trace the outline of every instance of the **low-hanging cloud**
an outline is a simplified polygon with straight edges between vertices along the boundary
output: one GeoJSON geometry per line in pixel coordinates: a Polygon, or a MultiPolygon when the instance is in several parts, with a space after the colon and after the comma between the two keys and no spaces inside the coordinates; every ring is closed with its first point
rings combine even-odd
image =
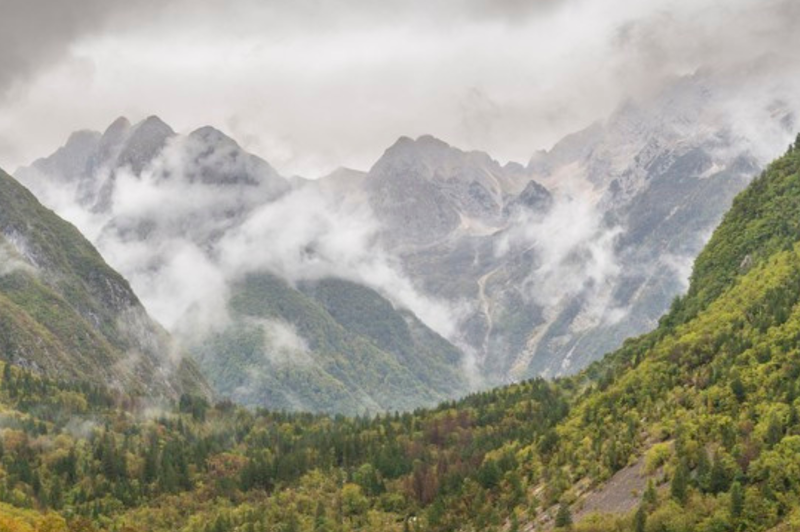
{"type": "Polygon", "coordinates": [[[495,252],[500,255],[519,253],[531,250],[537,255],[534,267],[523,284],[529,298],[550,312],[582,295],[584,302],[583,314],[589,323],[585,326],[595,326],[600,323],[613,323],[624,317],[624,309],[614,308],[613,292],[622,269],[616,249],[616,239],[624,230],[619,226],[608,227],[603,218],[603,214],[592,197],[576,187],[558,193],[550,210],[545,215],[525,210],[518,211],[510,227],[496,245],[495,252]]]}
{"type": "Polygon", "coordinates": [[[295,190],[278,200],[267,204],[254,211],[247,221],[232,231],[219,246],[222,269],[233,279],[247,272],[265,269],[293,282],[336,277],[362,283],[381,292],[397,304],[410,310],[441,335],[453,339],[457,333],[458,323],[464,313],[464,308],[424,295],[403,272],[399,262],[378,245],[379,225],[369,207],[364,203],[346,202],[316,187],[306,186],[295,190]]]}
{"type": "Polygon", "coordinates": [[[334,277],[350,280],[374,288],[399,306],[408,309],[444,337],[454,339],[467,307],[458,303],[442,301],[423,293],[404,273],[397,259],[383,249],[378,242],[380,227],[370,208],[361,201],[343,201],[333,190],[312,185],[291,187],[261,162],[244,163],[248,156],[227,138],[216,132],[211,132],[212,145],[197,145],[197,135],[173,137],[139,175],[127,168],[97,168],[98,185],[114,182],[108,211],[93,212],[96,202],[78,202],[76,186],[54,186],[53,182],[34,174],[32,178],[44,202],[67,216],[92,238],[108,262],[126,276],[150,312],[170,331],[189,341],[229,325],[228,303],[233,284],[249,273],[267,271],[293,283],[334,277]]]}
{"type": "Polygon", "coordinates": [[[27,262],[22,259],[12,244],[8,243],[4,238],[0,237],[0,277],[5,276],[17,271],[35,272],[35,269],[27,262]]]}

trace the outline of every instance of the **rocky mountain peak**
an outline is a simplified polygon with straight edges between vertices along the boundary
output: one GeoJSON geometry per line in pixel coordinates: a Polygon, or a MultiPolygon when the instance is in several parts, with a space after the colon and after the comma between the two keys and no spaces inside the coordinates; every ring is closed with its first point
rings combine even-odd
{"type": "Polygon", "coordinates": [[[120,116],[110,124],[103,134],[103,138],[113,139],[111,138],[119,139],[125,136],[132,127],[131,122],[125,117],[120,116]]]}
{"type": "Polygon", "coordinates": [[[236,141],[221,131],[211,126],[203,126],[193,131],[189,134],[189,138],[198,140],[208,144],[222,145],[239,148],[241,148],[236,141]]]}
{"type": "Polygon", "coordinates": [[[130,128],[130,134],[125,140],[117,161],[117,166],[129,166],[134,175],[139,175],[146,166],[159,154],[166,144],[168,139],[176,135],[172,128],[156,116],[151,116],[130,128]]]}
{"type": "Polygon", "coordinates": [[[173,129],[159,117],[155,115],[151,115],[137,124],[134,128],[135,132],[141,132],[142,134],[146,133],[150,135],[156,135],[171,136],[175,134],[173,129]]]}

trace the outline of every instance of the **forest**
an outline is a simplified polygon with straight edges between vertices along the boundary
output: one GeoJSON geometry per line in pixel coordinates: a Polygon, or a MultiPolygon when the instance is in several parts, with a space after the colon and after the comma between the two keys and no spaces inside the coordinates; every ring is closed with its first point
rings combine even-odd
{"type": "Polygon", "coordinates": [[[180,530],[189,532],[264,531],[514,531],[552,528],[577,531],[700,532],[796,530],[800,525],[800,159],[800,138],[740,195],[696,263],[687,295],[677,299],[654,331],[626,342],[622,348],[575,376],[551,381],[536,379],[480,393],[430,409],[365,417],[352,417],[270,412],[184,394],[176,404],[150,402],[140,395],[128,395],[78,381],[59,381],[6,363],[0,384],[2,431],[0,441],[0,529],[27,531],[81,531],[180,530]],[[633,507],[588,511],[590,499],[634,467],[644,482],[633,507]]]}

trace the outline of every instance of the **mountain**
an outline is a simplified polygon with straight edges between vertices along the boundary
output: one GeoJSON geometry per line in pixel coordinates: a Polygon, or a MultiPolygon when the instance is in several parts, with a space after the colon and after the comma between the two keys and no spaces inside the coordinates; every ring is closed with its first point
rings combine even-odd
{"type": "MultiPolygon", "coordinates": [[[[623,347],[573,376],[549,382],[539,378],[475,394],[434,408],[367,418],[269,412],[186,398],[168,415],[155,417],[118,409],[110,392],[45,379],[19,368],[4,368],[0,396],[8,428],[2,433],[5,501],[0,507],[0,521],[27,530],[123,529],[207,531],[262,530],[458,531],[462,530],[713,531],[789,532],[799,527],[800,477],[796,473],[800,450],[798,334],[800,323],[800,135],[787,153],[771,164],[736,199],[696,261],[687,293],[676,300],[653,331],[625,342],[623,347]],[[91,419],[88,437],[79,427],[91,419]]],[[[382,321],[370,321],[328,302],[339,286],[305,287],[333,315],[389,348],[403,332],[382,321]]],[[[261,298],[240,302],[240,310],[260,306],[261,298]]]]}
{"type": "MultiPolygon", "coordinates": [[[[626,338],[651,330],[673,299],[686,291],[691,265],[734,198],[766,162],[752,127],[730,118],[728,97],[713,73],[703,71],[671,81],[653,96],[625,102],[611,116],[567,137],[547,151],[537,152],[527,164],[500,163],[484,152],[461,150],[429,135],[398,139],[366,173],[344,168],[318,180],[284,179],[265,161],[250,154],[220,131],[208,127],[180,136],[154,116],[136,125],[118,119],[104,134],[85,132],[74,135],[61,150],[17,173],[50,206],[75,221],[110,262],[127,277],[152,314],[188,346],[213,337],[220,359],[213,363],[207,350],[198,356],[212,369],[241,356],[240,373],[215,380],[227,392],[251,404],[356,412],[355,397],[363,397],[369,409],[423,406],[470,388],[484,388],[540,375],[549,377],[572,374],[619,347],[626,338]],[[376,357],[388,364],[397,362],[420,381],[409,387],[414,398],[407,402],[394,392],[379,400],[355,381],[330,371],[331,356],[312,349],[314,393],[300,400],[282,391],[271,397],[262,388],[280,388],[270,376],[275,369],[269,348],[253,350],[258,333],[232,304],[248,276],[277,277],[293,290],[306,282],[340,279],[373,290],[401,315],[407,311],[450,345],[429,355],[432,368],[449,361],[453,386],[427,380],[405,355],[384,352],[376,357]],[[262,391],[254,394],[243,385],[252,370],[261,375],[262,391]],[[244,344],[236,339],[246,333],[252,339],[244,344]],[[463,354],[458,360],[449,355],[454,348],[463,354]]],[[[750,112],[783,140],[795,119],[788,106],[776,100],[764,108],[754,103],[750,112]]],[[[299,357],[289,357],[282,365],[310,378],[299,357]]],[[[282,326],[297,327],[302,319],[280,316],[282,326]]],[[[299,334],[305,345],[325,343],[299,334]]],[[[301,289],[292,298],[309,299],[301,289]]],[[[317,301],[302,308],[319,310],[317,301]]]]}
{"type": "Polygon", "coordinates": [[[460,229],[482,232],[490,231],[501,226],[506,196],[526,185],[514,171],[501,166],[483,152],[463,152],[432,136],[423,136],[415,140],[405,137],[398,140],[371,168],[365,182],[371,206],[383,223],[386,236],[391,244],[418,247],[433,246],[460,229]]]}
{"type": "MultiPolygon", "coordinates": [[[[502,166],[482,152],[465,152],[431,137],[403,138],[388,150],[366,175],[364,189],[382,226],[382,242],[398,256],[407,274],[428,293],[453,302],[467,302],[471,310],[463,317],[456,342],[473,352],[489,385],[537,375],[553,376],[572,373],[619,346],[625,338],[652,329],[673,298],[685,291],[689,267],[736,194],[744,188],[763,163],[749,139],[720,112],[724,98],[710,73],[701,72],[674,81],[652,98],[624,103],[612,116],[558,142],[550,151],[537,152],[525,168],[512,163],[502,166]]],[[[778,103],[762,111],[787,137],[793,114],[778,103]]]]}
{"type": "Polygon", "coordinates": [[[152,321],[126,281],[106,264],[99,254],[77,229],[41,205],[32,194],[4,172],[0,172],[0,322],[3,360],[16,365],[32,369],[52,377],[88,380],[138,396],[175,399],[182,393],[208,394],[208,387],[192,361],[183,358],[163,329],[152,321]]]}
{"type": "MultiPolygon", "coordinates": [[[[296,180],[294,185],[279,175],[267,162],[244,151],[234,140],[212,127],[203,127],[183,137],[155,116],[133,125],[119,118],[102,135],[88,132],[75,134],[60,151],[17,173],[57,209],[83,212],[83,228],[112,262],[128,276],[148,306],[201,365],[217,392],[242,404],[290,410],[356,414],[386,410],[409,410],[463,394],[469,389],[461,351],[420,321],[413,313],[375,290],[331,270],[302,277],[299,266],[287,269],[284,263],[318,264],[326,251],[326,240],[336,240],[349,247],[350,235],[317,234],[312,202],[326,215],[331,197],[361,180],[361,173],[342,168],[325,181],[331,187],[320,195],[314,186],[296,180]],[[365,307],[386,329],[368,327],[354,318],[365,307]]],[[[331,214],[325,232],[347,227],[346,221],[331,214]]]]}
{"type": "Polygon", "coordinates": [[[468,388],[460,368],[461,352],[422,323],[412,313],[395,307],[375,291],[349,281],[330,279],[304,283],[297,289],[271,273],[249,274],[233,287],[230,301],[232,322],[227,328],[191,348],[216,390],[240,404],[286,410],[357,414],[394,410],[411,410],[422,404],[432,404],[465,393],[468,388]]]}

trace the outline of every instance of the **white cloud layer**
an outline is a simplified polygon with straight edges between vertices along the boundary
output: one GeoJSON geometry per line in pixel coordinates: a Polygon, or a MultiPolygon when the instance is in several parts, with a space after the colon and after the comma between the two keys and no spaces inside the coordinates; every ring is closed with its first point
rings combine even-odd
{"type": "Polygon", "coordinates": [[[224,127],[248,149],[271,161],[282,173],[316,175],[341,165],[365,168],[400,135],[432,134],[462,147],[483,149],[504,160],[526,160],[536,148],[548,146],[565,134],[609,113],[621,97],[654,89],[667,76],[685,74],[704,66],[736,69],[769,55],[776,70],[790,66],[799,40],[800,10],[792,0],[660,0],[645,3],[632,0],[456,1],[303,1],[291,2],[152,0],[119,1],[77,0],[66,4],[44,0],[7,0],[0,10],[0,137],[0,165],[12,169],[54,149],[69,132],[82,126],[99,129],[121,114],[138,117],[156,113],[183,132],[208,123],[224,127]]]}

